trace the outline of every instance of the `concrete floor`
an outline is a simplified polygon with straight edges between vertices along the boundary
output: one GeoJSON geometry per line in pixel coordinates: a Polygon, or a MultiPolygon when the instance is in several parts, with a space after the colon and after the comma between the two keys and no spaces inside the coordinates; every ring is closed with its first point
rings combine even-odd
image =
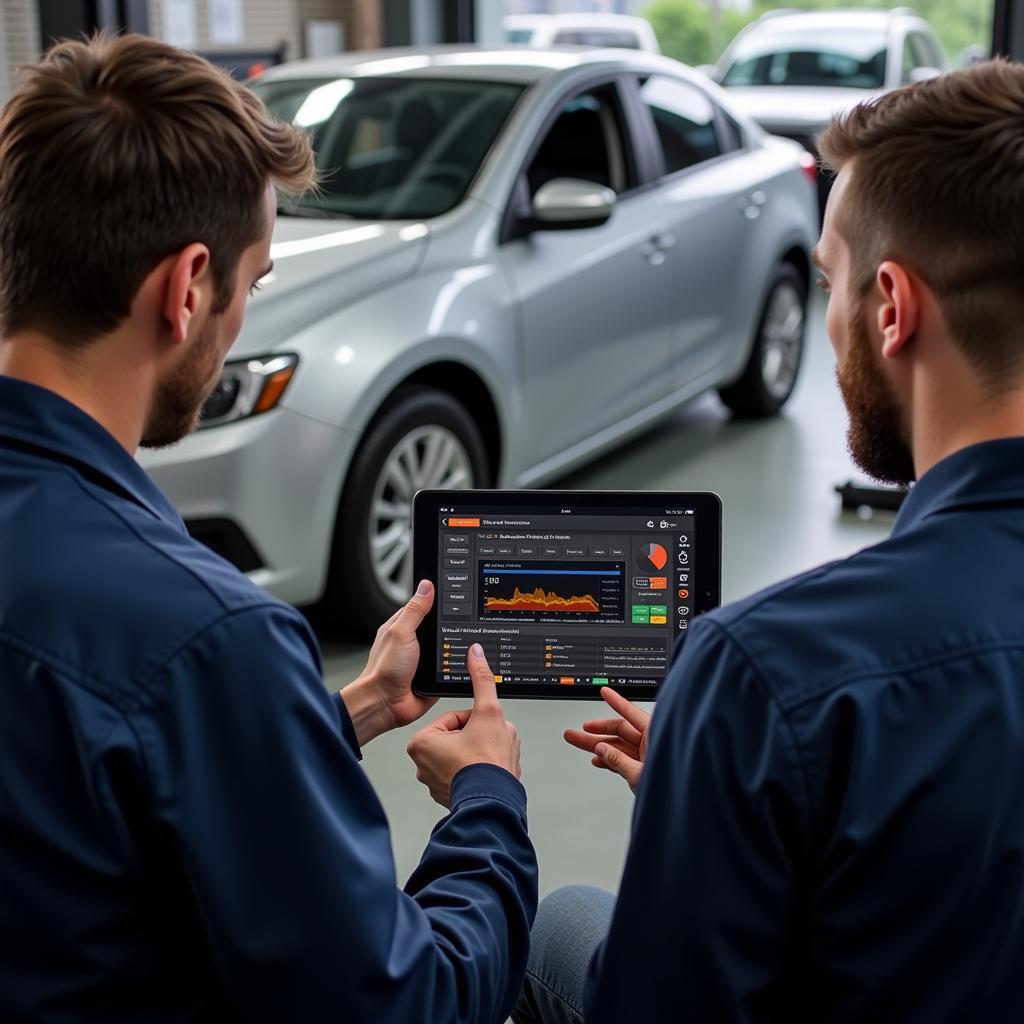
{"type": "MultiPolygon", "coordinates": [[[[816,297],[801,380],[783,416],[769,421],[733,423],[715,396],[705,396],[633,442],[551,486],[584,489],[716,490],[724,506],[723,600],[731,601],[821,562],[839,558],[887,536],[893,517],[879,516],[866,520],[842,511],[833,485],[862,477],[854,468],[845,449],[846,416],[834,380],[834,359],[824,330],[823,303],[816,297]]],[[[584,883],[617,889],[628,839],[632,797],[622,780],[590,766],[587,756],[565,745],[562,731],[593,715],[599,705],[565,701],[508,701],[505,714],[518,725],[523,741],[523,781],[530,795],[530,829],[539,854],[542,894],[567,883],[584,883]]],[[[377,739],[364,751],[364,765],[389,815],[400,882],[413,870],[432,827],[443,813],[415,781],[413,765],[404,752],[413,727],[377,739]]],[[[366,649],[334,645],[324,651],[328,685],[335,690],[357,675],[365,662],[366,649]]],[[[458,703],[442,700],[436,714],[458,703]]]]}

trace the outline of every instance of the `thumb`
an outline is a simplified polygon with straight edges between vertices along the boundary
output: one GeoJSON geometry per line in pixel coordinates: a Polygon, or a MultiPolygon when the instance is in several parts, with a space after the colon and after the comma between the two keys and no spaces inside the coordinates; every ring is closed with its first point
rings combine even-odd
{"type": "Polygon", "coordinates": [[[399,614],[399,622],[414,633],[430,610],[434,602],[435,590],[432,584],[427,580],[422,580],[414,594],[406,604],[399,614]]]}
{"type": "Polygon", "coordinates": [[[478,643],[474,643],[469,650],[467,662],[469,673],[471,677],[474,697],[474,711],[496,707],[500,709],[494,677],[486,659],[482,646],[478,643]]]}
{"type": "Polygon", "coordinates": [[[627,783],[635,794],[641,775],[643,766],[641,762],[630,757],[617,748],[608,744],[602,743],[596,746],[594,751],[596,755],[606,767],[620,775],[627,783]]]}

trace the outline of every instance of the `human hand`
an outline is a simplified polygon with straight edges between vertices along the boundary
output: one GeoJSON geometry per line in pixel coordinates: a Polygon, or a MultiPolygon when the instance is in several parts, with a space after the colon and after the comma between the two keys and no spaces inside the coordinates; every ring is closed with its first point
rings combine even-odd
{"type": "Polygon", "coordinates": [[[480,644],[473,644],[470,650],[467,663],[473,686],[474,701],[472,710],[450,711],[413,736],[406,750],[417,766],[417,779],[427,786],[433,799],[444,807],[450,807],[450,789],[453,778],[464,767],[480,763],[497,765],[519,778],[521,742],[515,726],[505,720],[493,677],[480,644]]]}
{"type": "Polygon", "coordinates": [[[610,770],[622,776],[635,794],[637,789],[647,751],[650,716],[614,690],[604,686],[600,691],[603,699],[620,717],[615,719],[593,720],[584,723],[581,730],[567,730],[563,736],[569,744],[594,755],[591,763],[596,767],[610,770]]]}
{"type": "Polygon", "coordinates": [[[364,670],[359,678],[341,691],[361,744],[386,731],[412,723],[421,717],[436,703],[437,699],[419,696],[412,691],[411,684],[419,662],[420,650],[416,631],[433,604],[435,593],[433,586],[424,579],[410,600],[379,628],[364,670]]]}

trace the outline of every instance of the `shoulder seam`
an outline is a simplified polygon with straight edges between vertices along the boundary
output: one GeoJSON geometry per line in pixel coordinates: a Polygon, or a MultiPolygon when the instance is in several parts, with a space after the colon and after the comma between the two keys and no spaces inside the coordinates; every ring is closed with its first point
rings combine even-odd
{"type": "MultiPolygon", "coordinates": [[[[222,609],[227,610],[227,605],[216,590],[211,587],[195,570],[153,543],[139,532],[135,527],[114,505],[89,490],[84,484],[80,477],[65,468],[67,474],[89,499],[104,508],[122,524],[145,547],[190,576],[222,609]]],[[[169,525],[166,519],[156,516],[157,521],[169,525]]],[[[151,514],[148,508],[143,510],[151,514]]]]}
{"type": "Polygon", "coordinates": [[[157,674],[168,666],[195,642],[218,626],[231,619],[254,612],[269,609],[286,612],[288,619],[301,616],[294,608],[277,601],[268,600],[255,604],[246,605],[242,608],[226,610],[201,625],[146,674],[137,680],[139,687],[148,692],[148,685],[157,674]]]}
{"type": "Polygon", "coordinates": [[[43,662],[70,684],[85,691],[112,708],[122,711],[122,702],[116,700],[116,691],[105,679],[93,676],[52,653],[41,649],[31,642],[13,634],[6,630],[0,629],[0,643],[6,644],[34,657],[43,662]]]}
{"type": "Polygon", "coordinates": [[[823,684],[810,693],[806,694],[787,706],[789,711],[794,711],[823,698],[841,687],[851,683],[883,677],[889,675],[921,670],[952,662],[981,653],[1024,649],[1024,636],[1012,639],[975,644],[917,659],[880,666],[867,670],[852,672],[823,684]]]}
{"type": "Polygon", "coordinates": [[[813,824],[817,817],[814,797],[807,769],[794,726],[790,718],[790,710],[781,701],[745,646],[725,625],[713,619],[708,619],[709,624],[715,627],[722,635],[740,654],[746,663],[751,674],[771,702],[776,707],[785,726],[788,740],[793,750],[799,769],[799,777],[804,789],[804,794],[808,810],[807,833],[809,840],[813,832],[813,824]]]}
{"type": "MultiPolygon", "coordinates": [[[[750,601],[734,621],[740,622],[764,604],[790,592],[813,580],[826,576],[866,552],[874,549],[878,544],[861,549],[845,558],[831,561],[804,572],[781,583],[767,587],[763,592],[737,602],[750,601]]],[[[718,620],[712,611],[710,620],[718,624],[718,620]]],[[[721,610],[726,612],[731,605],[723,605],[721,610]]]]}
{"type": "MultiPolygon", "coordinates": [[[[86,692],[126,716],[142,709],[138,696],[132,697],[121,693],[105,679],[91,675],[80,668],[20,637],[0,628],[0,644],[6,644],[38,659],[49,667],[68,683],[86,692]]],[[[218,611],[214,617],[205,621],[197,627],[166,656],[147,672],[135,680],[141,691],[148,692],[148,685],[156,675],[178,656],[191,644],[215,627],[228,619],[251,612],[270,608],[299,615],[294,609],[275,601],[265,601],[237,609],[218,611]]]]}

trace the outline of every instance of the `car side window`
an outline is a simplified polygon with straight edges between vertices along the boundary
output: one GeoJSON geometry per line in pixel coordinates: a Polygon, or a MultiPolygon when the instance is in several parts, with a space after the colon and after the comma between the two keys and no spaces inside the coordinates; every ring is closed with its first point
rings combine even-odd
{"type": "Polygon", "coordinates": [[[901,84],[910,84],[913,80],[912,72],[917,65],[915,52],[912,41],[914,37],[907,35],[904,40],[902,57],[901,84]]]}
{"type": "Polygon", "coordinates": [[[938,67],[937,57],[933,54],[931,45],[925,38],[916,33],[909,33],[904,40],[902,59],[901,80],[903,85],[913,82],[912,71],[920,67],[938,67]]]}
{"type": "Polygon", "coordinates": [[[911,37],[911,44],[914,54],[916,67],[930,67],[939,68],[939,62],[930,41],[923,35],[919,33],[914,33],[911,37]]]}
{"type": "Polygon", "coordinates": [[[724,150],[717,131],[714,105],[700,90],[686,82],[663,75],[653,75],[640,81],[639,96],[651,113],[668,175],[720,156],[724,150]]]}
{"type": "Polygon", "coordinates": [[[564,103],[555,121],[545,136],[526,171],[526,177],[531,198],[545,182],[558,178],[576,178],[604,185],[619,194],[635,186],[635,175],[625,141],[625,123],[615,87],[608,85],[577,95],[564,103]]]}

